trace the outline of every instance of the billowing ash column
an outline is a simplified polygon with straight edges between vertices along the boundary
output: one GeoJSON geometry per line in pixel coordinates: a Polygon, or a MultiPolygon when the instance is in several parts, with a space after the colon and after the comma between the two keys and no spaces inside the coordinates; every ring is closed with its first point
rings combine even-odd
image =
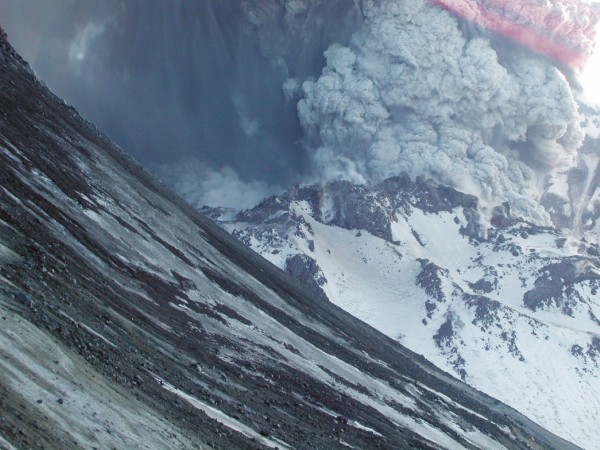
{"type": "Polygon", "coordinates": [[[579,109],[573,90],[562,71],[568,65],[577,68],[591,52],[598,8],[579,2],[540,2],[417,0],[408,2],[383,0],[364,3],[365,23],[348,46],[333,45],[325,53],[327,64],[320,78],[302,84],[302,96],[298,106],[301,122],[312,140],[314,169],[325,178],[345,177],[361,182],[374,182],[406,170],[412,176],[425,175],[480,197],[483,204],[491,206],[508,201],[515,213],[538,223],[551,223],[551,217],[539,201],[549,176],[572,167],[584,137],[579,109]]]}

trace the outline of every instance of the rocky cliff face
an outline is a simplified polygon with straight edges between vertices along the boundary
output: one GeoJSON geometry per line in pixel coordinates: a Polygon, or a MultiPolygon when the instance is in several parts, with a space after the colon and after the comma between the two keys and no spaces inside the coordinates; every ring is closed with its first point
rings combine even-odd
{"type": "MultiPolygon", "coordinates": [[[[490,448],[574,448],[571,444],[549,433],[510,408],[452,378],[406,348],[332,304],[321,300],[189,207],[152,178],[93,127],[41,85],[0,36],[0,329],[0,446],[8,448],[55,447],[147,448],[490,448]]],[[[288,271],[319,283],[319,269],[307,259],[291,257],[288,271]]],[[[308,220],[295,228],[310,237],[308,220]]],[[[383,234],[386,222],[378,223],[383,234]]]]}

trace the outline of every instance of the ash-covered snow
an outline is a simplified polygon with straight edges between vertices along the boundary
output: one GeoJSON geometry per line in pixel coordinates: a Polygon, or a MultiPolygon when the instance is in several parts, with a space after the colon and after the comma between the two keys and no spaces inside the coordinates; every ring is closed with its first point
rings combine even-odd
{"type": "MultiPolygon", "coordinates": [[[[36,420],[52,446],[62,443],[67,446],[76,442],[89,448],[97,446],[109,448],[193,448],[193,443],[182,431],[167,423],[120,387],[85,363],[83,358],[55,342],[52,337],[11,310],[11,302],[5,292],[0,292],[0,313],[3,322],[0,331],[0,370],[2,374],[3,404],[8,407],[8,391],[22,403],[32,405],[26,413],[29,420],[36,420]]],[[[2,414],[10,414],[8,409],[2,414]]]]}

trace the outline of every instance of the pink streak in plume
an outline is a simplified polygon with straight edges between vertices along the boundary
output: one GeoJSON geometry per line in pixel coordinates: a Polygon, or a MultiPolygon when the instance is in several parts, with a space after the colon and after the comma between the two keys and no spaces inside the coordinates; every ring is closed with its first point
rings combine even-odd
{"type": "Polygon", "coordinates": [[[575,0],[559,0],[551,3],[544,0],[427,0],[432,4],[439,6],[471,22],[509,39],[549,58],[577,70],[582,68],[593,51],[600,15],[600,7],[596,4],[585,3],[575,0]]]}

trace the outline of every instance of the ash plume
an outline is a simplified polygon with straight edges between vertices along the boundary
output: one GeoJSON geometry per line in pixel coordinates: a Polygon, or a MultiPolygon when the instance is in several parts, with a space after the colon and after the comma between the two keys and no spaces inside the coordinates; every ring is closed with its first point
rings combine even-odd
{"type": "Polygon", "coordinates": [[[468,35],[462,31],[457,17],[446,10],[423,0],[404,2],[384,0],[378,2],[364,2],[365,22],[348,46],[332,45],[325,53],[327,63],[319,79],[304,82],[298,108],[300,119],[311,140],[313,166],[322,178],[342,177],[361,182],[376,182],[405,170],[413,176],[424,175],[479,196],[484,203],[497,204],[508,200],[516,213],[538,223],[549,223],[549,216],[539,202],[538,184],[549,172],[571,165],[584,136],[580,126],[578,107],[567,79],[551,61],[522,47],[490,38],[484,33],[468,35]],[[497,47],[511,45],[509,50],[497,47]]]}

